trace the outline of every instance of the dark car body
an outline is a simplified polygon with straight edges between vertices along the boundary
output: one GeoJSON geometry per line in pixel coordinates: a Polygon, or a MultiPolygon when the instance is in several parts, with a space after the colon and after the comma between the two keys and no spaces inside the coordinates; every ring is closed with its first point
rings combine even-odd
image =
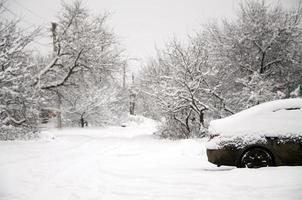
{"type": "Polygon", "coordinates": [[[252,149],[259,148],[264,150],[269,153],[272,159],[271,166],[280,166],[284,165],[291,166],[295,166],[302,165],[302,137],[293,137],[289,138],[279,137],[265,137],[266,143],[256,143],[241,147],[237,147],[233,145],[226,145],[221,148],[217,149],[207,149],[207,154],[209,162],[216,164],[218,166],[224,165],[231,166],[244,167],[241,162],[243,156],[247,151],[252,149]]]}
{"type": "Polygon", "coordinates": [[[255,168],[267,166],[277,166],[286,165],[291,166],[302,165],[302,98],[294,98],[290,99],[284,99],[267,102],[257,105],[227,117],[210,121],[209,134],[211,138],[207,150],[208,160],[217,165],[226,165],[242,167],[253,167],[255,168]]]}

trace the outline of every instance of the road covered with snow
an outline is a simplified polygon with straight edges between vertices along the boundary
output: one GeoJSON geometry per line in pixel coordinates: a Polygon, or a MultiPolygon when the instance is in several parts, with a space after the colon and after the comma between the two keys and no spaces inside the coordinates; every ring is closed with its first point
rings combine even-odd
{"type": "Polygon", "coordinates": [[[231,167],[217,167],[207,162],[205,151],[205,141],[200,139],[191,139],[174,141],[159,139],[152,134],[156,130],[155,123],[147,119],[141,118],[135,122],[128,123],[126,127],[117,127],[77,129],[64,129],[60,131],[47,131],[55,136],[55,139],[46,139],[26,142],[22,141],[0,142],[0,200],[118,200],[122,199],[135,200],[172,200],[184,199],[189,200],[200,199],[205,200],[209,199],[238,200],[250,199],[297,200],[302,200],[302,167],[278,167],[255,169],[239,169],[231,167]]]}

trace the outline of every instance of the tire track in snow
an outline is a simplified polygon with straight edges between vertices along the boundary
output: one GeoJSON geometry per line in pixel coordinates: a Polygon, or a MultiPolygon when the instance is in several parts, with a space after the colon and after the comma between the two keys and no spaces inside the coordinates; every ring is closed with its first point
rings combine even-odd
{"type": "MultiPolygon", "coordinates": [[[[63,164],[58,163],[59,168],[52,170],[48,173],[47,179],[47,183],[42,185],[35,189],[34,195],[29,199],[36,200],[41,200],[39,199],[49,200],[54,198],[53,196],[55,194],[56,200],[61,200],[76,199],[78,195],[76,191],[80,191],[83,186],[83,180],[87,177],[97,173],[95,166],[96,165],[96,161],[99,157],[119,148],[122,145],[119,143],[114,146],[101,151],[102,152],[98,151],[99,144],[93,140],[89,142],[82,145],[76,150],[72,150],[72,152],[67,152],[69,153],[67,159],[74,158],[63,164]],[[48,194],[54,194],[52,195],[46,196],[48,194]]],[[[52,160],[55,161],[55,159],[52,160]]]]}
{"type": "MultiPolygon", "coordinates": [[[[36,160],[40,160],[42,157],[42,161],[45,157],[45,153],[43,152],[36,156],[30,156],[20,159],[3,163],[0,163],[0,167],[3,167],[8,165],[19,164],[23,162],[32,162],[36,160]]],[[[55,149],[55,151],[59,150],[62,154],[65,153],[70,153],[70,151],[78,149],[85,145],[86,145],[92,141],[94,139],[87,139],[89,140],[82,144],[80,144],[74,145],[70,147],[62,149],[55,149]]],[[[57,141],[51,141],[55,143],[57,141]]],[[[49,159],[48,157],[47,159],[49,159]]]]}

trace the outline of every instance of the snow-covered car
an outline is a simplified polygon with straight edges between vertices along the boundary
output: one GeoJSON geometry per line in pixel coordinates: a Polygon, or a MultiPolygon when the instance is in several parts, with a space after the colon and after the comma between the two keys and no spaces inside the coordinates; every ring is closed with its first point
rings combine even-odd
{"type": "Polygon", "coordinates": [[[294,99],[287,99],[279,100],[263,103],[225,118],[211,121],[209,128],[209,133],[212,139],[207,143],[207,152],[208,160],[218,166],[223,165],[254,168],[269,166],[276,166],[287,165],[291,166],[302,165],[302,98],[296,98],[294,99]]]}

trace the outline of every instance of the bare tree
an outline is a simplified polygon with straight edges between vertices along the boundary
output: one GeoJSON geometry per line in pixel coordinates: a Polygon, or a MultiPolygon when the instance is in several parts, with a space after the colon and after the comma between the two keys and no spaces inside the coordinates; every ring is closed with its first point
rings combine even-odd
{"type": "Polygon", "coordinates": [[[18,28],[18,20],[6,20],[2,16],[5,12],[2,2],[0,5],[0,120],[1,118],[0,127],[2,129],[11,129],[6,131],[0,130],[1,134],[7,134],[1,139],[13,139],[16,137],[26,137],[33,132],[28,130],[28,135],[23,129],[29,128],[29,129],[33,130],[37,127],[38,113],[38,107],[37,105],[39,96],[37,88],[33,87],[33,83],[31,77],[31,73],[33,70],[33,66],[30,59],[30,52],[24,49],[33,41],[39,30],[35,30],[27,35],[22,29],[18,28]]]}
{"type": "Polygon", "coordinates": [[[161,112],[168,120],[168,125],[165,129],[171,129],[171,131],[167,130],[164,132],[174,134],[179,133],[178,137],[188,137],[196,135],[204,134],[205,128],[207,123],[205,114],[209,112],[220,115],[221,111],[233,113],[225,104],[225,100],[216,92],[213,80],[215,78],[210,73],[208,49],[206,41],[191,37],[188,45],[182,45],[178,40],[173,40],[167,44],[166,49],[158,53],[158,58],[150,63],[145,70],[141,82],[141,91],[155,100],[160,108],[161,112]],[[180,129],[175,131],[175,128],[180,129]]]}
{"type": "MultiPolygon", "coordinates": [[[[112,82],[116,73],[119,73],[122,68],[124,61],[122,57],[122,51],[115,35],[106,24],[108,14],[103,15],[96,17],[91,16],[87,10],[81,5],[80,1],[75,1],[70,4],[62,4],[62,9],[61,14],[58,19],[54,40],[56,52],[52,61],[40,71],[36,78],[37,82],[45,92],[59,95],[63,106],[59,112],[68,112],[69,108],[73,110],[80,107],[71,106],[70,102],[74,102],[74,98],[83,100],[91,98],[98,100],[102,100],[97,96],[101,94],[97,92],[94,93],[89,90],[101,91],[103,87],[107,87],[107,83],[112,82]],[[91,97],[91,95],[96,95],[95,97],[91,97]],[[95,87],[89,87],[93,85],[95,87]]],[[[89,106],[98,105],[98,101],[89,106]]],[[[84,111],[87,115],[88,110],[84,111]]],[[[81,109],[85,107],[81,105],[81,109]]]]}
{"type": "Polygon", "coordinates": [[[246,1],[240,5],[237,20],[233,21],[223,21],[223,25],[211,24],[206,28],[204,35],[210,43],[212,57],[214,65],[213,66],[217,72],[216,76],[219,76],[223,83],[220,87],[220,91],[224,91],[225,97],[229,100],[229,104],[236,110],[241,110],[250,106],[269,100],[279,98],[279,94],[284,93],[282,96],[289,97],[290,92],[301,80],[301,55],[301,41],[302,37],[301,23],[302,11],[300,6],[296,10],[286,11],[280,5],[272,6],[267,5],[264,1],[246,1]]]}

